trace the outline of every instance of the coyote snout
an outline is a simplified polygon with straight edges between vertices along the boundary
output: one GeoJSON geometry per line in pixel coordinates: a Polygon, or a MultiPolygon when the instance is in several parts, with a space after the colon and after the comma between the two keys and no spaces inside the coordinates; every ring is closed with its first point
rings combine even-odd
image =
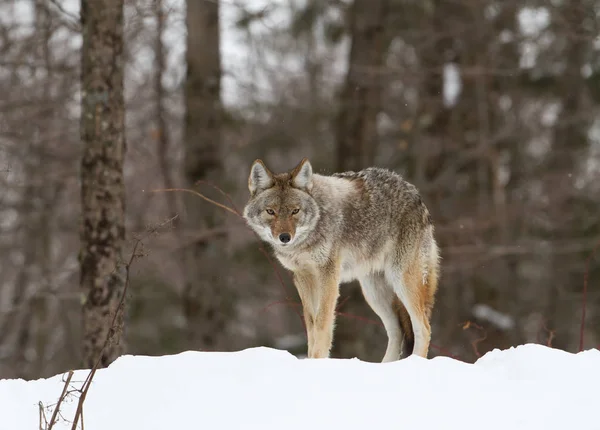
{"type": "Polygon", "coordinates": [[[398,360],[404,347],[407,353],[427,357],[431,335],[430,320],[439,278],[439,253],[429,212],[415,187],[390,170],[374,168],[325,176],[313,174],[310,162],[305,158],[293,171],[274,175],[259,159],[252,166],[248,182],[251,196],[244,210],[244,217],[251,228],[273,246],[276,256],[282,265],[293,272],[295,285],[302,301],[307,333],[309,358],[328,357],[332,345],[336,305],[340,283],[358,279],[365,299],[382,321],[388,335],[388,344],[383,361],[398,360]]]}
{"type": "Polygon", "coordinates": [[[267,213],[271,218],[271,233],[273,238],[281,245],[286,245],[292,242],[294,238],[296,230],[296,224],[297,220],[293,217],[298,213],[291,214],[285,208],[279,207],[279,211],[272,210],[267,213]]]}
{"type": "Polygon", "coordinates": [[[282,233],[278,236],[279,238],[279,239],[282,244],[286,244],[290,242],[292,238],[292,236],[288,233],[282,233]]]}

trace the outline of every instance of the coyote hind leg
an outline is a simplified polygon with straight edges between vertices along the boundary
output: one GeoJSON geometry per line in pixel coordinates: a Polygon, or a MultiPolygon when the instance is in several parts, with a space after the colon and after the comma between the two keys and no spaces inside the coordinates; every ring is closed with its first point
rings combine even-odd
{"type": "Polygon", "coordinates": [[[431,336],[431,329],[429,319],[431,312],[432,303],[430,297],[430,289],[427,283],[429,278],[423,275],[421,267],[418,260],[410,264],[405,266],[403,271],[398,264],[386,271],[386,277],[394,289],[409,314],[412,325],[414,337],[414,347],[412,353],[427,358],[431,336]]]}
{"type": "Polygon", "coordinates": [[[396,299],[396,294],[382,273],[378,274],[374,273],[361,278],[360,283],[364,298],[369,305],[381,320],[387,333],[388,339],[387,349],[383,358],[382,362],[387,362],[399,360],[402,352],[403,333],[394,308],[394,304],[396,299]]]}

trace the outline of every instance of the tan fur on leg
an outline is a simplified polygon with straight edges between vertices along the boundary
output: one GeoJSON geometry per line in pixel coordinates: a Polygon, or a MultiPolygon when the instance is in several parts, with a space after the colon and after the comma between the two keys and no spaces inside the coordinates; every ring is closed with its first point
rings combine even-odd
{"type": "Polygon", "coordinates": [[[320,269],[316,273],[300,272],[295,275],[294,279],[302,301],[308,337],[308,358],[328,358],[332,344],[335,319],[335,308],[339,294],[339,261],[335,260],[320,269]]]}
{"type": "Polygon", "coordinates": [[[319,308],[314,325],[314,344],[311,358],[328,358],[331,350],[335,320],[335,309],[339,293],[339,285],[336,279],[331,278],[325,281],[320,292],[319,308]]]}
{"type": "Polygon", "coordinates": [[[314,343],[314,326],[316,311],[318,307],[317,292],[318,285],[316,276],[310,273],[304,272],[299,272],[294,275],[294,282],[302,302],[304,321],[305,321],[307,337],[307,355],[310,359],[313,355],[314,343]]]}
{"type": "Polygon", "coordinates": [[[431,336],[431,330],[427,311],[429,298],[429,288],[423,284],[422,265],[419,259],[415,259],[412,263],[406,267],[403,273],[403,281],[407,299],[409,303],[404,304],[411,318],[415,340],[413,353],[426,358],[428,353],[431,336]]]}

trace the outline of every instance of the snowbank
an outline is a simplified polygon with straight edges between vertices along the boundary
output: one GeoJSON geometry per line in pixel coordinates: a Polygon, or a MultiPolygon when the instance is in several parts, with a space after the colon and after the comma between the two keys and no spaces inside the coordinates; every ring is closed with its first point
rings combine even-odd
{"type": "MultiPolygon", "coordinates": [[[[592,350],[574,354],[538,345],[525,345],[503,351],[495,350],[485,355],[473,365],[441,356],[428,360],[413,356],[397,362],[382,364],[368,363],[357,360],[300,360],[286,352],[265,348],[255,348],[233,353],[189,352],[164,357],[124,356],[97,373],[85,404],[84,417],[86,430],[217,429],[362,429],[503,429],[560,429],[571,428],[600,429],[598,418],[598,390],[600,386],[600,351],[592,350]]],[[[62,389],[61,376],[34,381],[0,380],[0,430],[38,430],[39,402],[48,405],[55,403],[62,389]]],[[[62,406],[63,416],[69,420],[74,413],[77,401],[74,397],[62,406]]],[[[84,381],[88,371],[80,370],[75,373],[73,381],[84,381]]],[[[61,421],[57,429],[71,429],[67,422],[61,421]]]]}

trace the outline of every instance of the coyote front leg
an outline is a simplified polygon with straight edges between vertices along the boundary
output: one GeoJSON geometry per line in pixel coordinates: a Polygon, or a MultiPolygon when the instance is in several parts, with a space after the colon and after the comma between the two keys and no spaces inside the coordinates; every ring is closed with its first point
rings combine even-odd
{"type": "Polygon", "coordinates": [[[332,345],[335,320],[335,309],[339,294],[339,277],[336,269],[333,273],[327,272],[321,276],[321,280],[318,291],[318,308],[314,323],[313,334],[314,338],[313,343],[312,358],[328,358],[332,345]]]}
{"type": "Polygon", "coordinates": [[[294,275],[294,282],[302,302],[303,311],[303,315],[305,323],[307,336],[307,356],[312,359],[312,355],[314,339],[313,333],[315,316],[318,308],[317,291],[318,286],[316,275],[310,273],[300,272],[296,272],[294,275]]]}
{"type": "Polygon", "coordinates": [[[335,308],[339,294],[339,268],[332,264],[318,270],[314,273],[307,273],[295,274],[294,279],[302,301],[308,340],[308,358],[328,358],[332,344],[335,318],[335,308]]]}

